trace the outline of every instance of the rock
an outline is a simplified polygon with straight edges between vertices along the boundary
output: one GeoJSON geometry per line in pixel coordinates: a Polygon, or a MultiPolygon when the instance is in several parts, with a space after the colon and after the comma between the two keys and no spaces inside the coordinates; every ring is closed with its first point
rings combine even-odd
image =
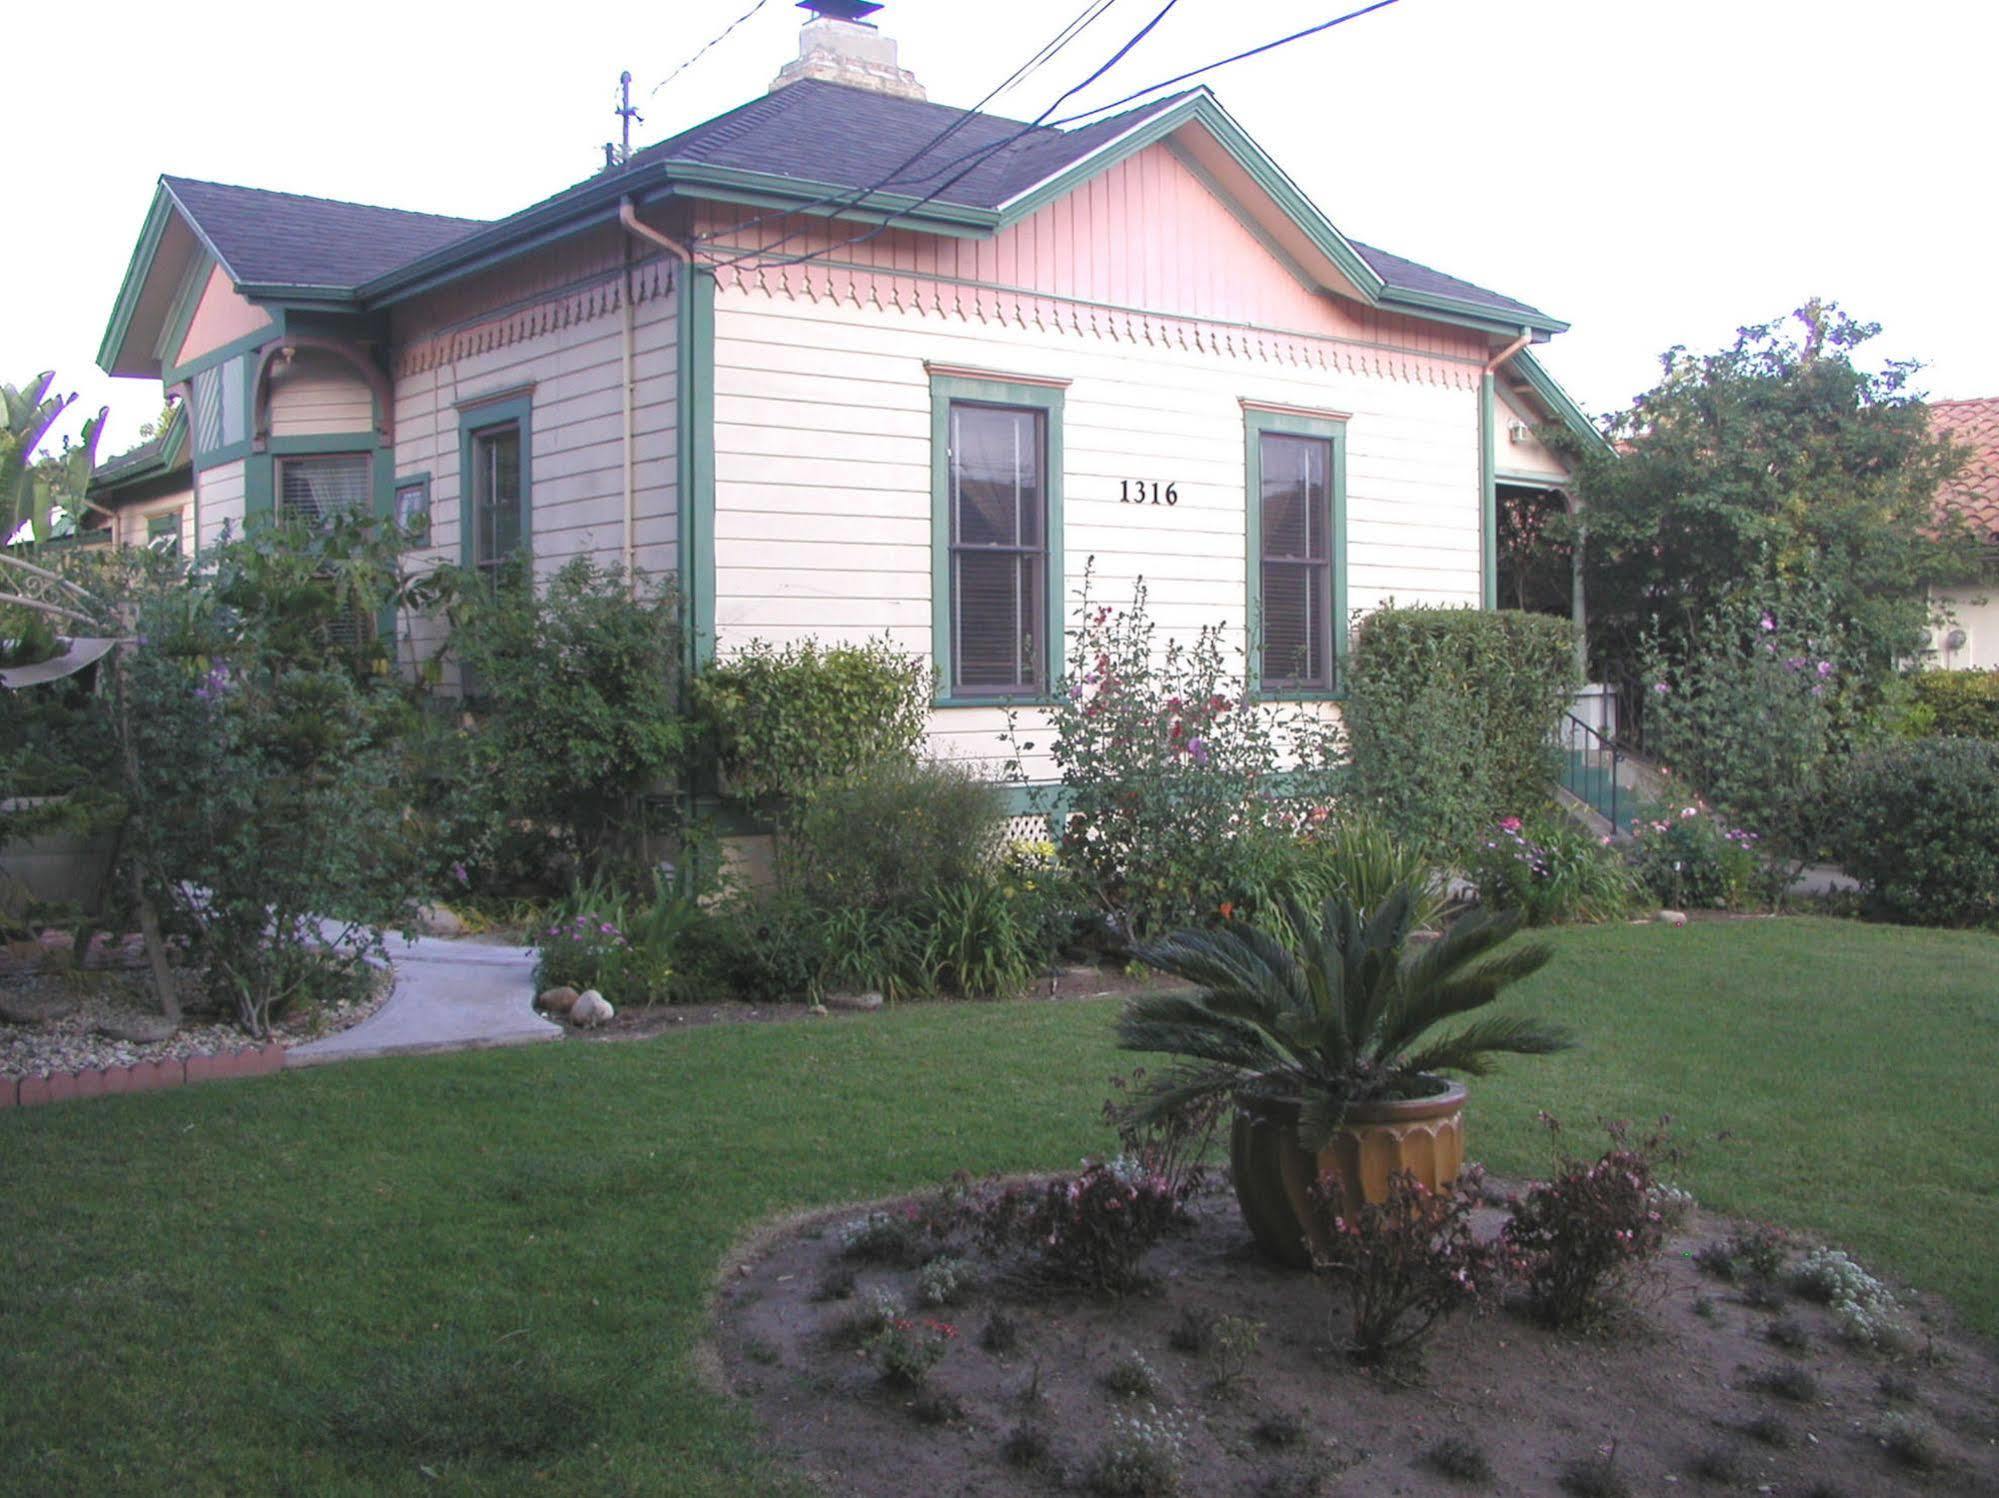
{"type": "Polygon", "coordinates": [[[101,1020],[94,1026],[95,1032],[111,1039],[137,1045],[159,1044],[171,1039],[175,1032],[175,1025],[163,1016],[139,1014],[118,1013],[101,1020]]]}
{"type": "Polygon", "coordinates": [[[1659,921],[1671,927],[1685,927],[1690,919],[1686,913],[1674,910],[1661,910],[1658,915],[1659,921]]]}
{"type": "Polygon", "coordinates": [[[434,904],[426,904],[419,907],[417,925],[422,934],[443,938],[463,937],[467,931],[466,922],[446,906],[434,904]]]}
{"type": "Polygon", "coordinates": [[[885,1001],[879,992],[870,991],[858,994],[828,994],[824,1001],[827,1008],[856,1012],[869,1012],[880,1009],[885,1001]]]}
{"type": "Polygon", "coordinates": [[[571,1024],[579,1028],[595,1028],[608,1022],[615,1014],[613,1007],[600,993],[593,989],[584,991],[576,1000],[568,1014],[571,1024]]]}
{"type": "Polygon", "coordinates": [[[78,1008],[77,999],[52,994],[0,992],[0,1019],[12,1024],[32,1026],[67,1017],[78,1008]]]}
{"type": "Polygon", "coordinates": [[[579,997],[578,991],[568,986],[560,986],[545,990],[538,995],[533,1006],[538,1010],[551,1015],[564,1016],[570,1014],[579,997]]]}

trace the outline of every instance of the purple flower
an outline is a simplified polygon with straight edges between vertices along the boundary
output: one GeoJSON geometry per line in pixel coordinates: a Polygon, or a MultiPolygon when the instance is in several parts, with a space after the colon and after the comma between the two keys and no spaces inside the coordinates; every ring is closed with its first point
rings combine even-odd
{"type": "Polygon", "coordinates": [[[1204,739],[1197,735],[1186,742],[1186,751],[1190,758],[1196,765],[1205,766],[1209,760],[1209,750],[1204,739]]]}
{"type": "Polygon", "coordinates": [[[1654,692],[1662,696],[1669,694],[1671,690],[1670,685],[1663,681],[1654,684],[1654,692]]]}
{"type": "Polygon", "coordinates": [[[469,887],[469,874],[463,862],[454,862],[451,869],[452,875],[460,885],[469,887]]]}
{"type": "Polygon", "coordinates": [[[1818,676],[1823,679],[1831,676],[1834,669],[1833,663],[1829,661],[1820,661],[1816,668],[1818,676]]]}
{"type": "Polygon", "coordinates": [[[1774,632],[1777,627],[1776,622],[1770,613],[1765,612],[1760,619],[1760,629],[1766,633],[1774,632]]]}

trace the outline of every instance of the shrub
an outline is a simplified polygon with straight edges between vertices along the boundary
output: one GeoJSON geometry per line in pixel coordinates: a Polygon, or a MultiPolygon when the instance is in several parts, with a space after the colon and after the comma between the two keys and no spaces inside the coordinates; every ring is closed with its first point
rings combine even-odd
{"type": "Polygon", "coordinates": [[[1031,913],[1016,907],[1013,889],[995,877],[984,876],[958,884],[935,887],[931,897],[925,966],[937,988],[970,997],[998,997],[1025,990],[1050,954],[1032,945],[1039,934],[1031,913]]]}
{"type": "Polygon", "coordinates": [[[1862,692],[1861,676],[1847,656],[1843,635],[1818,591],[1799,586],[1721,607],[1692,632],[1677,655],[1649,646],[1641,663],[1647,690],[1645,729],[1647,746],[1726,814],[1761,837],[1767,850],[1800,863],[1814,855],[1826,828],[1826,783],[1841,742],[1840,716],[1851,709],[1841,695],[1862,692]]]}
{"type": "Polygon", "coordinates": [[[619,1005],[659,1002],[671,997],[675,951],[684,935],[702,916],[695,902],[674,892],[656,875],[651,900],[632,897],[602,879],[580,886],[551,912],[551,920],[539,938],[536,983],[541,988],[564,985],[580,990],[595,988],[619,1005]]]}
{"type": "Polygon", "coordinates": [[[1526,821],[1514,815],[1500,819],[1470,852],[1465,873],[1476,889],[1480,903],[1490,909],[1520,909],[1528,925],[1610,920],[1626,914],[1637,903],[1637,885],[1621,858],[1601,840],[1558,813],[1526,821]]]}
{"type": "MultiPolygon", "coordinates": [[[[1417,899],[1413,919],[1418,927],[1433,927],[1441,921],[1447,885],[1443,872],[1425,850],[1394,835],[1380,818],[1349,801],[1325,805],[1310,805],[1295,813],[1295,829],[1284,827],[1260,864],[1245,871],[1240,907],[1221,911],[1225,919],[1246,919],[1288,942],[1296,939],[1284,911],[1291,902],[1308,911],[1318,911],[1330,900],[1345,900],[1370,913],[1399,892],[1408,891],[1417,899]]],[[[1272,818],[1279,823],[1293,818],[1287,811],[1272,818]]]]}
{"type": "Polygon", "coordinates": [[[1926,714],[1927,731],[1936,736],[1999,741],[1999,669],[1980,670],[1930,670],[1914,673],[1908,680],[1916,708],[1926,714]]]}
{"type": "Polygon", "coordinates": [[[940,1255],[924,1264],[918,1275],[918,1301],[925,1306],[940,1307],[956,1304],[963,1300],[977,1285],[977,1275],[972,1265],[963,1259],[949,1255],[940,1255]]]}
{"type": "Polygon", "coordinates": [[[1315,1255],[1315,1267],[1347,1302],[1350,1322],[1349,1353],[1356,1361],[1372,1363],[1418,1344],[1445,1317],[1471,1305],[1497,1283],[1502,1261],[1489,1245],[1480,1243],[1472,1228],[1472,1214],[1482,1201],[1482,1177],[1474,1167],[1459,1181],[1433,1192],[1406,1171],[1393,1174],[1385,1201],[1365,1204],[1349,1215],[1335,1215],[1338,1203],[1326,1203],[1321,1212],[1325,1252],[1315,1255]]]}
{"type": "Polygon", "coordinates": [[[1181,1490],[1187,1433],[1183,1425],[1170,1413],[1163,1414],[1149,1406],[1143,1415],[1118,1412],[1111,1415],[1111,1434],[1089,1468],[1086,1480],[1090,1490],[1106,1498],[1170,1498],[1181,1490]]]}
{"type": "Polygon", "coordinates": [[[968,767],[941,762],[917,763],[882,760],[822,780],[810,796],[792,806],[782,832],[783,878],[786,886],[816,904],[831,908],[865,907],[906,911],[925,902],[935,888],[963,884],[980,876],[998,852],[1004,813],[998,788],[968,767]]]}
{"type": "Polygon", "coordinates": [[[1839,799],[1839,821],[1833,844],[1844,868],[1862,883],[1873,906],[1891,919],[1923,924],[1969,925],[1999,918],[1999,743],[1959,738],[1940,738],[1891,745],[1858,755],[1849,768],[1839,799]]]}
{"type": "Polygon", "coordinates": [[[1844,1252],[1821,1247],[1810,1251],[1793,1270],[1790,1284],[1801,1294],[1831,1307],[1841,1338],[1858,1346],[1896,1348],[1908,1339],[1896,1299],[1884,1283],[1864,1270],[1844,1252]]]}
{"type": "Polygon", "coordinates": [[[1123,1295],[1145,1283],[1141,1262],[1157,1241],[1181,1220],[1186,1188],[1122,1155],[1113,1161],[1092,1163],[1076,1177],[1008,1186],[981,1205],[976,1215],[980,1236],[990,1249],[1017,1248],[1030,1251],[1046,1278],[1104,1295],[1123,1295]]]}
{"type": "MultiPolygon", "coordinates": [[[[1654,1203],[1655,1159],[1664,1146],[1663,1128],[1642,1141],[1632,1142],[1624,1125],[1610,1125],[1612,1149],[1591,1162],[1558,1152],[1556,1173],[1547,1181],[1535,1183],[1510,1203],[1512,1214],[1501,1235],[1515,1270],[1523,1276],[1535,1314],[1551,1326],[1566,1327],[1603,1317],[1632,1276],[1643,1271],[1662,1251],[1665,1235],[1662,1216],[1654,1203]]],[[[1559,1127],[1544,1115],[1552,1131],[1559,1127]]]]}
{"type": "Polygon", "coordinates": [[[1572,627],[1564,621],[1524,612],[1389,606],[1368,615],[1356,630],[1345,711],[1353,794],[1406,840],[1454,853],[1471,847],[1497,818],[1545,798],[1556,775],[1552,737],[1578,683],[1572,627]]]}
{"type": "Polygon", "coordinates": [[[1800,1404],[1816,1403],[1820,1396],[1820,1383],[1809,1369],[1800,1364],[1789,1362],[1758,1370],[1751,1374],[1746,1384],[1750,1389],[1800,1404]]]}
{"type": "Polygon", "coordinates": [[[1126,1398],[1152,1398],[1160,1392],[1161,1381],[1157,1372],[1141,1354],[1133,1350],[1115,1360],[1105,1372],[1102,1379],[1105,1388],[1115,1395],[1126,1398]]]}
{"type": "Polygon", "coordinates": [[[1481,1446],[1474,1440],[1461,1436],[1447,1436],[1434,1443],[1422,1456],[1423,1465],[1455,1481],[1482,1485],[1491,1483],[1495,1476],[1490,1460],[1481,1446]]]}
{"type": "MultiPolygon", "coordinates": [[[[1049,716],[1049,746],[1072,809],[1064,836],[1064,856],[1123,937],[1212,919],[1222,903],[1241,899],[1243,862],[1255,860],[1285,766],[1294,766],[1288,790],[1296,795],[1327,787],[1333,751],[1330,729],[1302,714],[1265,711],[1243,687],[1241,664],[1227,661],[1219,629],[1202,629],[1191,643],[1157,642],[1142,583],[1125,609],[1091,604],[1087,584],[1067,674],[1049,716]]],[[[1011,725],[1006,735],[1017,762],[1037,746],[1011,725]]]]}
{"type": "Polygon", "coordinates": [[[1877,1437],[1885,1451],[1898,1463],[1913,1470],[1926,1472],[1935,1470],[1943,1464],[1943,1453],[1935,1428],[1922,1418],[1901,1412],[1891,1412],[1882,1421],[1877,1437]]]}
{"type": "Polygon", "coordinates": [[[457,762],[446,770],[471,806],[451,809],[460,824],[482,829],[465,862],[483,867],[510,837],[539,835],[544,866],[574,861],[590,874],[612,862],[642,863],[653,787],[676,778],[691,754],[694,734],[677,705],[682,661],[677,597],[672,587],[577,557],[537,589],[531,559],[520,556],[494,579],[464,574],[455,581],[450,648],[465,668],[474,729],[458,746],[457,762]]]}
{"type": "Polygon", "coordinates": [[[709,667],[693,683],[695,708],[712,735],[729,794],[764,806],[812,794],[822,785],[868,766],[911,763],[925,727],[932,693],[933,675],[924,663],[893,648],[886,640],[826,647],[808,639],[781,649],[757,640],[729,660],[709,667]]]}
{"type": "Polygon", "coordinates": [[[1769,883],[1757,852],[1758,836],[1690,806],[1633,824],[1632,863],[1635,874],[1654,899],[1671,909],[1752,909],[1767,892],[1769,883]]]}
{"type": "MultiPolygon", "coordinates": [[[[130,657],[118,717],[137,763],[125,850],[168,928],[192,942],[191,955],[248,1031],[261,1036],[290,1003],[346,989],[366,958],[381,955],[381,931],[410,925],[429,859],[419,831],[407,823],[410,786],[399,738],[411,715],[399,686],[359,657],[340,628],[356,606],[350,595],[298,569],[336,562],[331,539],[276,529],[210,549],[186,584],[147,595],[138,605],[137,632],[147,643],[130,657]]],[[[373,549],[364,536],[343,531],[358,575],[374,577],[373,549]]],[[[366,602],[387,606],[396,594],[391,576],[366,602]]]]}
{"type": "Polygon", "coordinates": [[[865,1344],[868,1355],[883,1382],[897,1387],[914,1388],[924,1383],[932,1369],[943,1359],[957,1333],[951,1324],[929,1319],[918,1321],[897,1317],[891,1319],[865,1344]]]}
{"type": "Polygon", "coordinates": [[[913,1208],[900,1213],[877,1210],[843,1224],[838,1233],[840,1256],[849,1260],[895,1267],[910,1267],[921,1261],[923,1250],[922,1234],[913,1208]]]}
{"type": "Polygon", "coordinates": [[[1208,1359],[1215,1386],[1224,1389],[1231,1387],[1248,1371],[1260,1348],[1263,1324],[1241,1316],[1221,1316],[1212,1326],[1208,1359]]]}

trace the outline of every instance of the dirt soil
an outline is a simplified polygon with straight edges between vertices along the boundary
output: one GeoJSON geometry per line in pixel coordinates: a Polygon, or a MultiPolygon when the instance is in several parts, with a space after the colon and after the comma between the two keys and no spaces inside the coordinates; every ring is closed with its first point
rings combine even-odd
{"type": "Polygon", "coordinates": [[[832,1331],[878,1286],[915,1308],[916,1272],[858,1266],[852,1298],[821,1299],[843,1270],[837,1228],[866,1209],[851,1207],[768,1232],[725,1265],[714,1316],[718,1378],[751,1407],[772,1446],[834,1493],[917,1497],[1081,1492],[1116,1415],[1171,1414],[1186,1430],[1182,1494],[1361,1495],[1756,1492],[1780,1495],[1999,1494],[1999,1362],[1978,1339],[1951,1331],[1945,1308],[1897,1288],[1918,1352],[1896,1360],[1840,1342],[1829,1310],[1789,1294],[1767,1308],[1695,1268],[1691,1252],[1735,1226],[1702,1213],[1671,1243],[1654,1279],[1616,1326],[1591,1334],[1551,1333],[1510,1310],[1453,1320],[1432,1338],[1419,1366],[1369,1372],[1337,1350],[1345,1312],[1312,1277],[1271,1267],[1254,1252],[1225,1184],[1200,1194],[1192,1227],[1153,1251],[1154,1290],[1114,1305],[1033,1288],[1007,1267],[978,1260],[983,1282],[965,1303],[930,1313],[958,1331],[927,1383],[961,1406],[942,1418],[915,1396],[882,1386],[863,1352],[842,1349],[832,1331]],[[1170,1334],[1189,1310],[1262,1322],[1260,1351],[1234,1386],[1217,1389],[1208,1358],[1174,1349],[1170,1334]],[[1439,1474],[1425,1459],[1445,1437],[1472,1442],[1491,1464],[1490,1480],[1467,1482],[1439,1474]],[[1881,1434],[1899,1416],[1932,1434],[1937,1465],[1918,1472],[1889,1453],[1881,1434]],[[1149,1399],[1115,1396],[1102,1381],[1113,1362],[1135,1351],[1159,1374],[1160,1390],[1149,1399]],[[1817,1386],[1803,1402],[1756,1391],[1753,1375],[1794,1365],[1807,1368],[1817,1386]],[[1002,1444],[1022,1424],[1046,1434],[1049,1459],[1030,1471],[1009,1464],[1002,1444]],[[983,1349],[981,1330],[996,1309],[1018,1322],[1019,1347],[1001,1355],[983,1349]],[[1564,1472],[1579,1462],[1605,1485],[1564,1487],[1564,1472]],[[1802,1328],[1804,1346],[1781,1349],[1770,1337],[1802,1328]]]}

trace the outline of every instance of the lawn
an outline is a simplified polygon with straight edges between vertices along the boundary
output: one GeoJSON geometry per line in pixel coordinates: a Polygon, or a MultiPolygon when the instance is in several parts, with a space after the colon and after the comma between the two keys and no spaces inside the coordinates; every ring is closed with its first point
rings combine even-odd
{"type": "MultiPolygon", "coordinates": [[[[0,1115],[0,1180],[9,1214],[0,1352],[0,1465],[14,1490],[407,1491],[778,1492],[787,1485],[757,1457],[745,1420],[694,1371],[706,1295],[732,1241],[772,1213],[930,1185],[953,1172],[1062,1167],[1107,1142],[1097,1114],[1113,1069],[1109,1004],[919,1006],[847,1023],[716,1027],[628,1045],[576,1045],[350,1065],[254,1081],[0,1115]],[[431,1457],[409,1441],[484,1421],[522,1448],[509,1459],[431,1457]]],[[[1570,1123],[1671,1112],[1702,1146],[1687,1179],[1706,1203],[1822,1231],[1869,1262],[1952,1298],[1976,1327],[1999,1332],[1999,1116],[1986,1091],[1999,1069],[1999,939],[1801,919],[1566,931],[1557,961],[1516,1000],[1573,1023],[1585,1049],[1553,1059],[1516,1061],[1474,1088],[1474,1151],[1500,1172],[1530,1171],[1545,1154],[1534,1114],[1547,1106],[1570,1123]]]]}

